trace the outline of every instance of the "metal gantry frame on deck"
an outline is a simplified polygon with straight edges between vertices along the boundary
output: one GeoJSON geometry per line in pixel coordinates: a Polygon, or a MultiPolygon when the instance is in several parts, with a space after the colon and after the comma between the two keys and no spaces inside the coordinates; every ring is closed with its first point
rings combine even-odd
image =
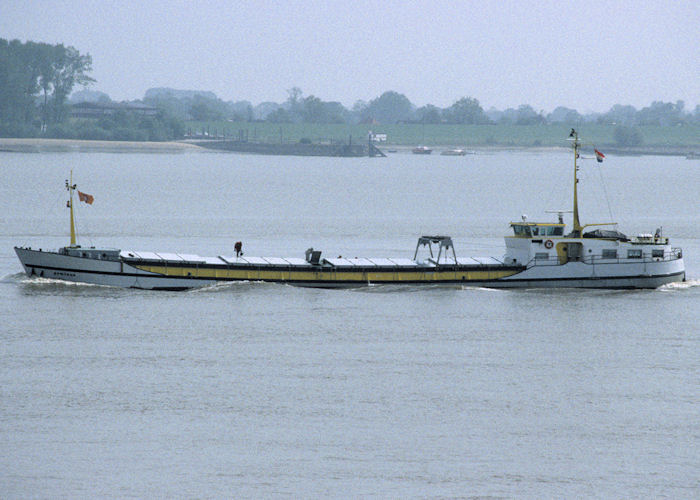
{"type": "Polygon", "coordinates": [[[456,253],[450,236],[422,236],[419,237],[413,259],[415,262],[419,250],[421,246],[427,246],[429,250],[431,258],[434,258],[434,254],[432,244],[438,244],[438,255],[435,261],[438,265],[444,249],[446,257],[448,252],[451,248],[455,265],[457,262],[456,253]]]}

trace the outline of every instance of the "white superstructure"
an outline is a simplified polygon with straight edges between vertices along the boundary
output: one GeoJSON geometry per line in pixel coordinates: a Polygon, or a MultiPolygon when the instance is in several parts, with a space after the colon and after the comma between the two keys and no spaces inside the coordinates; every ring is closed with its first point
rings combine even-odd
{"type": "Polygon", "coordinates": [[[505,238],[506,252],[503,261],[507,264],[523,264],[527,269],[513,276],[504,278],[504,281],[518,281],[528,286],[553,286],[631,288],[647,287],[652,288],[674,281],[682,281],[685,275],[681,249],[672,247],[659,229],[654,236],[650,234],[629,238],[616,231],[598,229],[584,232],[579,237],[575,234],[565,234],[565,225],[561,223],[522,222],[511,222],[513,234],[505,238]]]}

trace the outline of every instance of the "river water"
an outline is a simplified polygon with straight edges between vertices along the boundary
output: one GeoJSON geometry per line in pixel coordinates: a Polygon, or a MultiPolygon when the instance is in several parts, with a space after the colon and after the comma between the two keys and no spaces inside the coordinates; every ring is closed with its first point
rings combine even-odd
{"type": "Polygon", "coordinates": [[[700,170],[696,162],[674,157],[615,157],[582,163],[580,190],[582,222],[618,221],[628,236],[662,229],[684,252],[688,282],[651,291],[499,290],[466,288],[374,287],[356,290],[321,290],[260,283],[233,284],[185,292],[152,292],[28,279],[12,251],[14,244],[53,249],[68,243],[64,182],[71,169],[79,189],[96,197],[92,207],[81,203],[77,214],[80,244],[137,250],[230,255],[239,239],[247,256],[301,256],[310,245],[330,256],[411,257],[420,234],[451,234],[459,256],[502,256],[509,222],[526,213],[531,220],[555,220],[546,210],[571,209],[572,164],[567,151],[481,153],[463,157],[392,155],[383,159],[294,158],[210,153],[160,154],[48,153],[26,154],[0,153],[3,182],[0,186],[0,494],[1,498],[459,497],[503,498],[640,497],[697,498],[700,494],[700,170]]]}

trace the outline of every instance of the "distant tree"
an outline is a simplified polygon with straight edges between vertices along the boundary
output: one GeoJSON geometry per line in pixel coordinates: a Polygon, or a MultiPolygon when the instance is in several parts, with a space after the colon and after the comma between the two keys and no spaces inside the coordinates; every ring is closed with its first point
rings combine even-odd
{"type": "Polygon", "coordinates": [[[86,74],[91,70],[92,60],[89,54],[83,56],[73,47],[66,47],[62,44],[54,45],[29,41],[23,43],[17,40],[7,41],[0,38],[0,122],[21,123],[25,126],[31,126],[36,115],[35,100],[40,91],[43,95],[41,109],[41,129],[45,130],[48,123],[59,123],[66,117],[65,104],[68,96],[76,84],[86,85],[95,81],[86,74]]]}
{"type": "Polygon", "coordinates": [[[190,106],[189,113],[193,120],[200,121],[216,121],[223,120],[226,116],[227,106],[219,99],[212,99],[199,95],[195,95],[190,106]]]}
{"type": "Polygon", "coordinates": [[[254,119],[261,119],[266,120],[270,114],[281,108],[280,104],[273,102],[263,102],[256,105],[253,109],[253,113],[254,119]]]}
{"type": "Polygon", "coordinates": [[[192,118],[189,112],[192,105],[192,97],[187,97],[179,98],[168,92],[151,92],[155,89],[149,89],[143,100],[144,103],[157,108],[162,111],[181,120],[188,120],[192,118]]]}
{"type": "Polygon", "coordinates": [[[697,104],[694,111],[690,116],[689,119],[691,123],[696,124],[700,124],[700,104],[697,104]]]}
{"type": "Polygon", "coordinates": [[[485,113],[487,117],[491,122],[498,123],[500,122],[503,116],[504,112],[499,110],[492,106],[492,107],[488,109],[485,113]]]}
{"type": "Polygon", "coordinates": [[[587,123],[598,123],[598,121],[602,115],[602,113],[598,112],[590,112],[586,113],[581,116],[582,122],[587,123]]]}
{"type": "Polygon", "coordinates": [[[602,124],[631,126],[636,124],[637,116],[637,110],[633,106],[616,104],[609,111],[598,118],[598,123],[602,124]]]}
{"type": "Polygon", "coordinates": [[[108,103],[112,101],[108,94],[100,91],[96,91],[85,89],[73,92],[69,97],[68,100],[71,104],[82,102],[95,102],[108,103]]]}
{"type": "Polygon", "coordinates": [[[345,123],[344,115],[348,112],[339,102],[325,102],[314,96],[309,96],[300,100],[299,105],[299,112],[302,122],[309,123],[345,123]]]}
{"type": "Polygon", "coordinates": [[[273,123],[292,123],[292,118],[287,110],[281,107],[272,112],[267,115],[266,121],[273,123]]]}
{"type": "MultiPolygon", "coordinates": [[[[97,120],[76,118],[68,120],[68,97],[76,85],[86,86],[95,80],[86,74],[91,70],[92,60],[89,54],[83,55],[76,48],[60,44],[54,45],[29,41],[23,43],[17,40],[7,41],[0,38],[0,135],[21,137],[41,135],[46,137],[112,140],[162,140],[182,137],[184,130],[182,122],[163,112],[153,116],[145,116],[132,112],[127,106],[112,115],[104,116],[97,120]]],[[[101,93],[86,93],[96,101],[109,102],[109,96],[101,93]]]]}
{"type": "Polygon", "coordinates": [[[329,102],[323,102],[325,116],[328,123],[337,123],[335,124],[347,123],[350,119],[350,113],[340,102],[334,101],[329,102]]]}
{"type": "Polygon", "coordinates": [[[643,141],[643,137],[639,129],[634,127],[630,127],[622,125],[619,125],[615,127],[613,134],[614,140],[616,145],[622,147],[633,147],[642,145],[643,141]]]}
{"type": "Polygon", "coordinates": [[[256,117],[250,101],[225,102],[216,96],[213,92],[205,91],[181,90],[165,88],[155,88],[147,91],[143,101],[147,104],[155,107],[181,120],[214,121],[226,120],[239,121],[251,121],[256,117]]]}
{"type": "Polygon", "coordinates": [[[360,112],[364,110],[368,107],[368,103],[366,101],[362,100],[358,100],[353,104],[352,111],[353,112],[360,112]]]}
{"type": "Polygon", "coordinates": [[[295,86],[290,89],[287,90],[288,96],[288,97],[287,101],[291,104],[295,104],[299,102],[303,94],[302,90],[298,87],[295,86]]]}
{"type": "Polygon", "coordinates": [[[649,106],[642,109],[637,113],[637,124],[642,125],[670,126],[684,123],[685,119],[683,114],[684,102],[679,100],[675,103],[655,101],[649,106]]]}
{"type": "Polygon", "coordinates": [[[91,70],[92,60],[90,55],[81,55],[74,47],[66,47],[61,44],[53,46],[44,43],[34,44],[36,52],[38,50],[39,84],[43,92],[42,119],[42,129],[45,130],[49,122],[58,123],[62,122],[65,116],[65,103],[75,84],[86,85],[95,81],[85,73],[91,70]],[[49,95],[52,99],[49,104],[49,95]]]}
{"type": "Polygon", "coordinates": [[[463,97],[457,101],[444,111],[443,115],[449,123],[468,124],[482,124],[489,123],[490,121],[484,112],[478,100],[470,97],[463,97]]]}
{"type": "Polygon", "coordinates": [[[308,123],[323,123],[326,121],[323,103],[320,99],[312,95],[310,95],[302,100],[300,104],[300,112],[302,117],[302,121],[308,123]]]}
{"type": "Polygon", "coordinates": [[[177,139],[184,135],[184,123],[162,111],[154,116],[146,116],[130,113],[126,109],[104,116],[97,120],[91,119],[83,119],[73,120],[71,124],[61,124],[50,129],[47,135],[53,137],[74,138],[96,140],[158,141],[177,139]]]}
{"type": "Polygon", "coordinates": [[[55,59],[53,89],[54,120],[57,122],[62,122],[65,116],[65,103],[73,88],[76,84],[84,86],[95,82],[95,79],[85,74],[92,70],[92,57],[88,54],[80,54],[78,50],[73,47],[64,47],[61,43],[54,48],[55,59]]]}
{"type": "Polygon", "coordinates": [[[286,107],[293,122],[299,122],[303,120],[303,111],[302,96],[303,94],[300,88],[296,86],[292,88],[287,90],[288,96],[286,103],[286,107]]]}
{"type": "Polygon", "coordinates": [[[518,110],[513,108],[508,108],[501,112],[497,122],[500,124],[515,124],[519,117],[518,110]]]}
{"type": "Polygon", "coordinates": [[[537,113],[530,105],[525,105],[525,104],[518,107],[517,112],[515,123],[517,125],[534,125],[546,123],[546,119],[541,113],[537,113]]]}
{"type": "Polygon", "coordinates": [[[367,115],[380,123],[391,124],[409,120],[413,112],[413,106],[405,95],[392,91],[387,91],[377,98],[370,101],[366,109],[367,115]]]}
{"type": "Polygon", "coordinates": [[[0,123],[4,124],[8,131],[12,129],[17,129],[21,126],[31,126],[36,113],[34,102],[35,95],[41,90],[38,84],[38,51],[33,42],[22,43],[18,40],[9,41],[4,39],[0,39],[0,123]]]}
{"type": "Polygon", "coordinates": [[[568,108],[563,106],[559,106],[552,111],[547,117],[547,121],[550,123],[560,123],[575,124],[579,123],[583,121],[583,117],[576,110],[568,108]]]}
{"type": "Polygon", "coordinates": [[[227,118],[237,121],[241,120],[249,122],[255,120],[255,113],[252,105],[249,101],[245,100],[244,101],[232,102],[226,102],[227,112],[227,118]]]}
{"type": "Polygon", "coordinates": [[[441,109],[431,104],[426,105],[417,109],[415,113],[416,119],[419,123],[434,124],[438,124],[442,122],[442,114],[441,109]]]}
{"type": "Polygon", "coordinates": [[[169,116],[165,113],[161,112],[156,116],[149,116],[141,117],[136,124],[136,128],[144,131],[148,141],[164,141],[182,137],[184,134],[184,125],[181,121],[169,116]]]}
{"type": "Polygon", "coordinates": [[[363,100],[357,100],[353,105],[349,113],[351,119],[354,123],[358,123],[363,122],[369,119],[369,114],[367,111],[368,107],[368,103],[363,100]]]}

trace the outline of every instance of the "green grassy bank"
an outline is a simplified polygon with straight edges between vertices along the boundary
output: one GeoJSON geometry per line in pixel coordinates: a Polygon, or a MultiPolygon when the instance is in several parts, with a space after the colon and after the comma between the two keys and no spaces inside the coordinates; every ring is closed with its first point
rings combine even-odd
{"type": "MultiPolygon", "coordinates": [[[[278,124],[263,122],[186,122],[186,128],[194,133],[207,129],[210,135],[219,134],[236,139],[241,131],[247,135],[249,141],[266,142],[297,142],[303,139],[309,139],[314,142],[331,141],[348,142],[351,136],[353,142],[365,142],[369,131],[387,135],[387,145],[408,146],[420,145],[435,146],[492,147],[555,147],[564,145],[571,126],[559,124],[522,126],[518,125],[446,125],[396,124],[392,125],[308,124],[278,124]]],[[[671,127],[649,126],[637,127],[642,137],[640,148],[655,148],[700,149],[700,125],[671,127]]],[[[575,126],[585,141],[604,147],[618,147],[614,137],[615,125],[582,124],[575,126]]]]}

